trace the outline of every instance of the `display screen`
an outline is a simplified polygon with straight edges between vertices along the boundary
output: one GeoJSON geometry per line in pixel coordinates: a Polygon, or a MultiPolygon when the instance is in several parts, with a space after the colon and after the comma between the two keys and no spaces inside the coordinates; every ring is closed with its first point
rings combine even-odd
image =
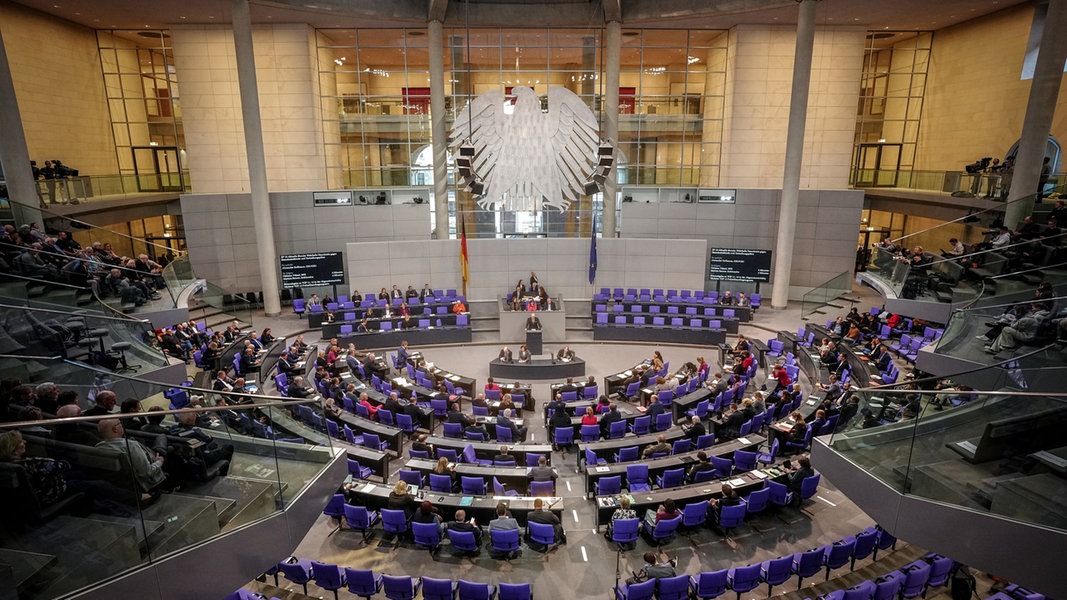
{"type": "Polygon", "coordinates": [[[317,253],[282,255],[280,259],[283,288],[310,287],[330,285],[344,283],[345,277],[342,251],[341,252],[317,253]]]}
{"type": "Polygon", "coordinates": [[[712,248],[711,253],[708,280],[724,280],[746,282],[768,282],[770,277],[772,251],[768,250],[752,249],[720,248],[712,248]]]}

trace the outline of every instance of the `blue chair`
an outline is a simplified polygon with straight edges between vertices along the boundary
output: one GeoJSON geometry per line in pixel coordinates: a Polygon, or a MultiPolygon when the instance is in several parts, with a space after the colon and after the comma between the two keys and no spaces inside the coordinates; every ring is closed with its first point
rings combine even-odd
{"type": "MultiPolygon", "coordinates": [[[[381,441],[378,435],[366,432],[364,432],[363,435],[364,446],[377,451],[384,451],[389,447],[389,443],[381,441]]],[[[379,410],[379,415],[386,411],[379,410]]]]}
{"type": "Polygon", "coordinates": [[[411,416],[407,414],[399,414],[395,416],[397,426],[404,432],[410,435],[415,433],[417,429],[417,426],[411,416]]]}
{"type": "Polygon", "coordinates": [[[458,582],[459,600],[493,600],[495,593],[495,587],[491,584],[468,581],[461,579],[458,582]]]}
{"type": "Polygon", "coordinates": [[[475,536],[474,532],[465,532],[448,530],[448,537],[451,543],[453,549],[457,550],[462,553],[470,555],[476,555],[480,553],[480,547],[475,536]]]}
{"type": "Polygon", "coordinates": [[[499,425],[495,425],[495,436],[497,441],[507,443],[513,443],[512,431],[510,428],[499,425]]]}
{"type": "Polygon", "coordinates": [[[923,593],[925,589],[930,576],[931,569],[931,565],[922,559],[919,559],[901,568],[900,571],[904,576],[904,580],[899,593],[899,597],[905,599],[915,598],[923,593]]]}
{"type": "Polygon", "coordinates": [[[552,549],[557,543],[555,536],[555,527],[551,524],[544,523],[528,522],[528,543],[535,544],[530,547],[538,549],[543,547],[546,552],[552,549]]]}
{"type": "Polygon", "coordinates": [[[599,425],[581,425],[581,441],[587,443],[599,440],[601,431],[599,425]]]}
{"type": "Polygon", "coordinates": [[[756,461],[764,465],[772,465],[775,463],[779,450],[779,441],[777,437],[772,442],[768,452],[760,452],[757,454],[756,461]]]}
{"type": "Polygon", "coordinates": [[[515,490],[507,490],[504,485],[500,482],[495,475],[492,480],[494,492],[497,496],[518,496],[519,492],[515,490]]]}
{"type": "Polygon", "coordinates": [[[695,502],[691,502],[685,505],[682,512],[682,521],[681,526],[687,529],[694,529],[705,524],[707,515],[707,510],[709,502],[706,500],[695,502]]]}
{"type": "Polygon", "coordinates": [[[297,559],[296,562],[287,562],[292,559],[287,559],[287,561],[282,561],[277,565],[280,572],[291,582],[302,585],[304,594],[307,595],[307,584],[311,579],[311,561],[307,559],[297,559]]]}
{"type": "Polygon", "coordinates": [[[506,560],[510,560],[521,555],[520,537],[520,533],[518,529],[510,529],[506,530],[499,529],[495,530],[490,530],[490,536],[492,551],[506,560]]]}
{"type": "Polygon", "coordinates": [[[498,600],[532,600],[532,593],[531,584],[527,583],[514,584],[502,582],[498,584],[498,600]]]}
{"type": "Polygon", "coordinates": [[[699,600],[712,600],[724,594],[728,586],[728,577],[729,569],[722,569],[722,570],[710,572],[702,572],[695,576],[690,576],[690,587],[695,598],[699,600]]]}
{"type": "Polygon", "coordinates": [[[551,481],[531,481],[529,488],[529,495],[536,497],[550,497],[555,495],[555,482],[551,481]]]}
{"type": "Polygon", "coordinates": [[[468,444],[463,448],[462,454],[464,462],[474,465],[483,465],[487,466],[492,465],[492,460],[484,459],[479,459],[472,444],[468,444]]]}
{"type": "Polygon", "coordinates": [[[760,573],[759,577],[761,582],[768,584],[768,596],[772,595],[772,590],[775,585],[779,585],[786,582],[791,578],[792,574],[793,554],[784,557],[768,560],[761,564],[760,573]]]}
{"type": "Polygon", "coordinates": [[[660,546],[670,542],[673,538],[682,520],[682,516],[680,515],[671,519],[663,519],[650,528],[646,521],[642,521],[641,526],[642,531],[650,545],[656,546],[660,546]]]}
{"type": "Polygon", "coordinates": [[[715,437],[713,433],[709,433],[698,437],[696,441],[696,447],[698,450],[707,448],[713,446],[715,441],[715,437]]]}
{"type": "Polygon", "coordinates": [[[620,545],[620,549],[634,547],[638,538],[641,520],[636,517],[631,519],[616,519],[612,521],[611,528],[611,541],[620,545]]]}
{"type": "Polygon", "coordinates": [[[437,523],[424,523],[412,521],[410,524],[412,531],[414,542],[417,546],[427,548],[432,555],[438,551],[440,547],[441,541],[440,529],[437,523]]]}
{"type": "Polygon", "coordinates": [[[372,528],[380,519],[380,514],[376,511],[368,511],[366,507],[360,506],[353,506],[346,503],[344,506],[344,511],[345,521],[349,529],[361,531],[363,542],[366,543],[370,537],[372,528]]]}
{"type": "Polygon", "coordinates": [[[449,463],[455,464],[460,462],[457,452],[453,449],[447,448],[437,448],[437,458],[439,459],[443,457],[448,459],[449,463]]]}
{"type": "Polygon", "coordinates": [[[400,469],[398,474],[400,480],[417,487],[424,487],[424,481],[420,472],[416,470],[406,469],[400,469]]]}
{"type": "Polygon", "coordinates": [[[345,568],[344,571],[347,582],[348,591],[354,595],[369,599],[380,591],[383,583],[381,574],[376,576],[371,570],[345,568]]]}
{"type": "Polygon", "coordinates": [[[419,592],[421,585],[421,580],[415,580],[409,576],[400,576],[382,575],[384,593],[389,600],[413,600],[419,592]]]}
{"type": "Polygon", "coordinates": [[[349,458],[347,461],[349,474],[358,479],[365,479],[373,475],[373,471],[370,467],[366,467],[360,464],[359,461],[349,458]]]}
{"type": "Polygon", "coordinates": [[[661,489],[682,486],[685,480],[685,467],[681,467],[676,469],[670,469],[663,472],[662,475],[656,478],[656,485],[661,489]]]}
{"type": "Polygon", "coordinates": [[[802,586],[803,578],[812,576],[821,570],[823,558],[825,554],[825,550],[821,547],[804,552],[798,553],[793,556],[793,573],[798,576],[798,591],[802,586]]]}
{"type": "Polygon", "coordinates": [[[429,451],[417,450],[409,449],[409,458],[413,458],[430,459],[429,451]]]}
{"type": "Polygon", "coordinates": [[[850,563],[855,549],[855,539],[850,539],[846,538],[826,546],[823,561],[826,571],[824,580],[828,581],[831,569],[839,568],[850,563]]]}
{"type": "Polygon", "coordinates": [[[610,439],[616,439],[623,438],[626,434],[627,424],[625,420],[621,420],[610,423],[607,438],[610,439]]]}
{"type": "Polygon", "coordinates": [[[615,475],[617,476],[603,477],[596,480],[594,487],[596,495],[608,495],[619,494],[621,491],[621,475],[615,475]]]}
{"type": "Polygon", "coordinates": [[[443,424],[443,434],[445,438],[459,439],[463,439],[463,425],[459,423],[449,423],[447,422],[443,424]]]}
{"type": "Polygon", "coordinates": [[[766,489],[770,491],[769,498],[770,504],[782,507],[786,506],[792,503],[793,499],[793,493],[788,491],[788,489],[785,485],[768,479],[766,482],[766,489]]]}
{"type": "Polygon", "coordinates": [[[728,538],[730,531],[743,523],[748,508],[742,503],[735,505],[722,507],[720,513],[718,526],[728,538]]]}
{"type": "Polygon", "coordinates": [[[687,600],[689,597],[689,576],[684,574],[673,577],[658,579],[656,595],[657,600],[687,600]]]}
{"type": "Polygon", "coordinates": [[[328,537],[340,529],[342,525],[342,519],[344,516],[344,509],[345,499],[343,494],[334,494],[323,510],[323,514],[333,519],[336,523],[336,527],[328,536],[328,537]]]}
{"type": "Polygon", "coordinates": [[[554,431],[554,445],[565,451],[566,448],[573,445],[574,437],[574,429],[571,427],[557,427],[554,431]]]}
{"type": "Polygon", "coordinates": [[[399,545],[403,537],[408,532],[408,524],[405,511],[396,509],[380,509],[383,531],[393,534],[394,540],[394,549],[399,545]]]}
{"type": "Polygon", "coordinates": [[[672,414],[669,412],[665,412],[657,415],[654,425],[654,430],[658,432],[668,430],[672,425],[672,414]]]}
{"type": "Polygon", "coordinates": [[[895,549],[896,537],[880,526],[876,526],[878,534],[878,542],[873,555],[872,560],[877,560],[877,554],[878,550],[884,550],[890,548],[895,549]]]}
{"type": "Polygon", "coordinates": [[[311,571],[315,585],[322,589],[333,591],[336,600],[338,599],[338,590],[346,586],[346,580],[343,570],[337,565],[311,561],[311,571]]]}
{"type": "Polygon", "coordinates": [[[762,565],[759,563],[742,567],[729,568],[728,581],[731,589],[735,591],[737,595],[737,600],[741,600],[741,594],[755,589],[760,583],[759,576],[762,565]]]}
{"type": "Polygon", "coordinates": [[[440,579],[423,576],[421,578],[423,600],[455,600],[457,588],[457,584],[450,579],[440,579]]]}
{"type": "Polygon", "coordinates": [[[463,494],[484,496],[486,493],[486,483],[484,479],[480,477],[475,477],[461,476],[461,489],[463,494]]]}
{"type": "Polygon", "coordinates": [[[817,474],[804,478],[801,483],[801,488],[799,494],[799,500],[802,501],[811,498],[816,494],[819,483],[821,479],[821,474],[817,474]]]}
{"type": "Polygon", "coordinates": [[[435,492],[446,493],[452,493],[452,478],[448,475],[444,475],[433,473],[429,473],[429,485],[431,490],[435,492]]]}
{"type": "Polygon", "coordinates": [[[734,467],[737,473],[741,473],[751,471],[756,469],[758,456],[756,452],[737,450],[733,453],[734,467]]]}
{"type": "Polygon", "coordinates": [[[657,579],[649,579],[647,581],[630,585],[624,583],[618,586],[619,587],[612,587],[616,600],[652,600],[654,593],[657,579]]]}
{"type": "Polygon", "coordinates": [[[525,453],[525,463],[527,467],[537,466],[540,458],[546,456],[542,454],[532,453],[525,453]]]}
{"type": "Polygon", "coordinates": [[[850,571],[854,571],[856,561],[872,555],[877,546],[878,538],[878,531],[875,527],[870,527],[853,536],[849,536],[846,540],[855,540],[853,551],[851,558],[850,571]]]}
{"type": "Polygon", "coordinates": [[[733,469],[733,462],[729,459],[723,458],[716,456],[711,456],[710,461],[714,469],[714,478],[725,478],[731,476],[733,469]]]}
{"type": "Polygon", "coordinates": [[[769,503],[770,491],[767,487],[752,492],[745,498],[746,512],[747,515],[753,515],[764,511],[769,503]]]}
{"type": "MultiPolygon", "coordinates": [[[[931,553],[922,558],[930,564],[930,569],[929,578],[922,594],[925,599],[928,588],[944,586],[947,583],[955,563],[952,559],[939,555],[935,553],[931,553]]],[[[1027,598],[1028,595],[1016,592],[1014,595],[1027,598]]]]}
{"type": "Polygon", "coordinates": [[[629,428],[631,432],[638,436],[650,433],[651,423],[651,416],[642,416],[634,419],[629,428]]]}
{"type": "Polygon", "coordinates": [[[627,466],[626,472],[627,486],[630,493],[645,491],[646,492],[651,490],[649,482],[649,472],[647,464],[632,464],[627,466]]]}
{"type": "Polygon", "coordinates": [[[629,446],[627,447],[620,448],[619,452],[614,454],[614,460],[616,463],[634,461],[638,460],[639,456],[639,446],[629,446]]]}

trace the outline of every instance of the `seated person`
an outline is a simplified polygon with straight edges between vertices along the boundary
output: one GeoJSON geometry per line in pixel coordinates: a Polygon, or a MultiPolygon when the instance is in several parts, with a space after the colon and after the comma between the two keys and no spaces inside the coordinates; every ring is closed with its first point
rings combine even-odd
{"type": "Polygon", "coordinates": [[[789,490],[796,494],[796,498],[799,502],[799,495],[803,480],[808,477],[814,476],[815,472],[810,463],[810,458],[806,456],[802,456],[797,461],[797,466],[795,470],[790,473],[788,484],[789,490]]]}
{"type": "Polygon", "coordinates": [[[667,498],[663,504],[659,505],[656,511],[647,510],[644,518],[649,532],[658,523],[663,520],[667,520],[675,518],[679,516],[680,512],[672,498],[667,498]]]}
{"type": "Polygon", "coordinates": [[[557,360],[565,362],[569,362],[575,358],[575,352],[568,347],[570,346],[565,346],[559,350],[556,356],[557,360]]]}
{"type": "Polygon", "coordinates": [[[489,436],[486,427],[478,423],[474,416],[470,416],[467,420],[467,424],[464,430],[465,437],[468,434],[480,434],[482,440],[488,440],[489,436]]]}
{"type": "Polygon", "coordinates": [[[688,481],[693,482],[700,473],[715,470],[706,452],[702,450],[697,453],[697,463],[693,465],[687,473],[688,481]]]}
{"type": "Polygon", "coordinates": [[[558,476],[555,470],[547,465],[547,458],[544,456],[540,456],[536,466],[531,468],[528,475],[531,481],[537,481],[541,482],[546,481],[556,481],[558,476]]]}
{"type": "Polygon", "coordinates": [[[464,532],[473,532],[476,544],[481,545],[482,539],[482,531],[473,518],[468,522],[466,519],[466,512],[461,509],[456,511],[455,516],[455,520],[448,523],[447,527],[447,531],[451,532],[455,531],[464,532]]]}
{"type": "MultiPolygon", "coordinates": [[[[636,512],[631,507],[630,497],[625,494],[618,496],[619,507],[614,511],[606,529],[605,536],[608,540],[612,540],[613,526],[614,520],[624,520],[637,518],[636,512]]],[[[629,543],[630,549],[636,547],[635,543],[629,543]]]]}
{"type": "MultiPolygon", "coordinates": [[[[429,500],[424,500],[419,507],[414,513],[411,519],[412,523],[433,523],[438,525],[439,534],[443,536],[446,529],[446,525],[440,513],[429,500]]],[[[440,545],[435,550],[440,549],[440,545]]]]}
{"type": "Polygon", "coordinates": [[[153,493],[165,483],[167,476],[164,466],[168,452],[166,436],[162,434],[155,439],[151,449],[135,439],[125,437],[125,431],[121,419],[102,419],[98,424],[98,434],[102,440],[96,446],[110,448],[128,456],[133,475],[142,493],[153,493]]]}
{"type": "Polygon", "coordinates": [[[532,356],[527,345],[528,344],[523,343],[520,349],[519,354],[519,363],[527,363],[531,360],[532,356]]]}
{"type": "Polygon", "coordinates": [[[665,561],[659,561],[656,553],[652,551],[647,551],[643,557],[645,564],[641,570],[633,573],[633,576],[626,580],[626,585],[632,585],[653,579],[662,579],[676,577],[675,564],[676,560],[672,559],[665,561]]]}
{"type": "Polygon", "coordinates": [[[452,305],[451,311],[455,314],[462,314],[467,313],[467,308],[462,301],[458,300],[452,305]]]}
{"type": "MultiPolygon", "coordinates": [[[[534,500],[534,510],[527,515],[528,523],[548,524],[553,526],[555,539],[561,544],[567,544],[566,535],[559,517],[550,511],[544,509],[544,501],[541,497],[534,500]]],[[[525,539],[528,545],[533,543],[528,534],[525,539]]]]}
{"type": "Polygon", "coordinates": [[[712,521],[715,526],[718,526],[721,518],[721,511],[724,506],[734,506],[741,503],[740,497],[730,484],[723,483],[722,488],[722,497],[718,499],[714,498],[709,500],[708,511],[708,516],[712,521]]]}
{"type": "Polygon", "coordinates": [[[664,435],[660,434],[657,438],[657,443],[647,446],[642,453],[642,458],[646,459],[652,456],[651,455],[659,453],[670,454],[671,450],[671,446],[667,443],[664,435]]]}
{"type": "Polygon", "coordinates": [[[511,350],[505,345],[500,351],[498,355],[498,361],[509,363],[513,362],[513,354],[511,350]]]}
{"type": "Polygon", "coordinates": [[[528,430],[527,426],[519,426],[512,421],[513,413],[512,408],[501,410],[497,418],[496,425],[505,428],[510,429],[513,438],[525,443],[528,430]]]}
{"type": "Polygon", "coordinates": [[[387,500],[387,508],[391,510],[403,510],[406,516],[409,520],[413,515],[418,504],[409,491],[407,482],[401,480],[396,483],[387,500]]]}

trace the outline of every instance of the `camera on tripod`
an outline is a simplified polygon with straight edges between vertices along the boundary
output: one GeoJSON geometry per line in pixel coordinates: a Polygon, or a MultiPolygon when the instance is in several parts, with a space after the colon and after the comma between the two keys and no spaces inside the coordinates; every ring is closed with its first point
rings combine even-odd
{"type": "Polygon", "coordinates": [[[992,157],[983,157],[971,164],[966,165],[965,168],[966,172],[971,174],[983,172],[989,165],[992,160],[992,157]]]}

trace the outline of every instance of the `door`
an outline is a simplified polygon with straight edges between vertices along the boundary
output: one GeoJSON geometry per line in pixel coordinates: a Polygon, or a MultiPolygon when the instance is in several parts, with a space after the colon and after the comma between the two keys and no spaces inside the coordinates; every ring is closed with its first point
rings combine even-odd
{"type": "Polygon", "coordinates": [[[902,144],[870,143],[859,144],[853,178],[855,187],[896,187],[902,148],[902,144]]]}
{"type": "Polygon", "coordinates": [[[131,147],[133,155],[134,167],[139,191],[146,192],[179,191],[184,190],[178,147],[155,146],[131,147]]]}

